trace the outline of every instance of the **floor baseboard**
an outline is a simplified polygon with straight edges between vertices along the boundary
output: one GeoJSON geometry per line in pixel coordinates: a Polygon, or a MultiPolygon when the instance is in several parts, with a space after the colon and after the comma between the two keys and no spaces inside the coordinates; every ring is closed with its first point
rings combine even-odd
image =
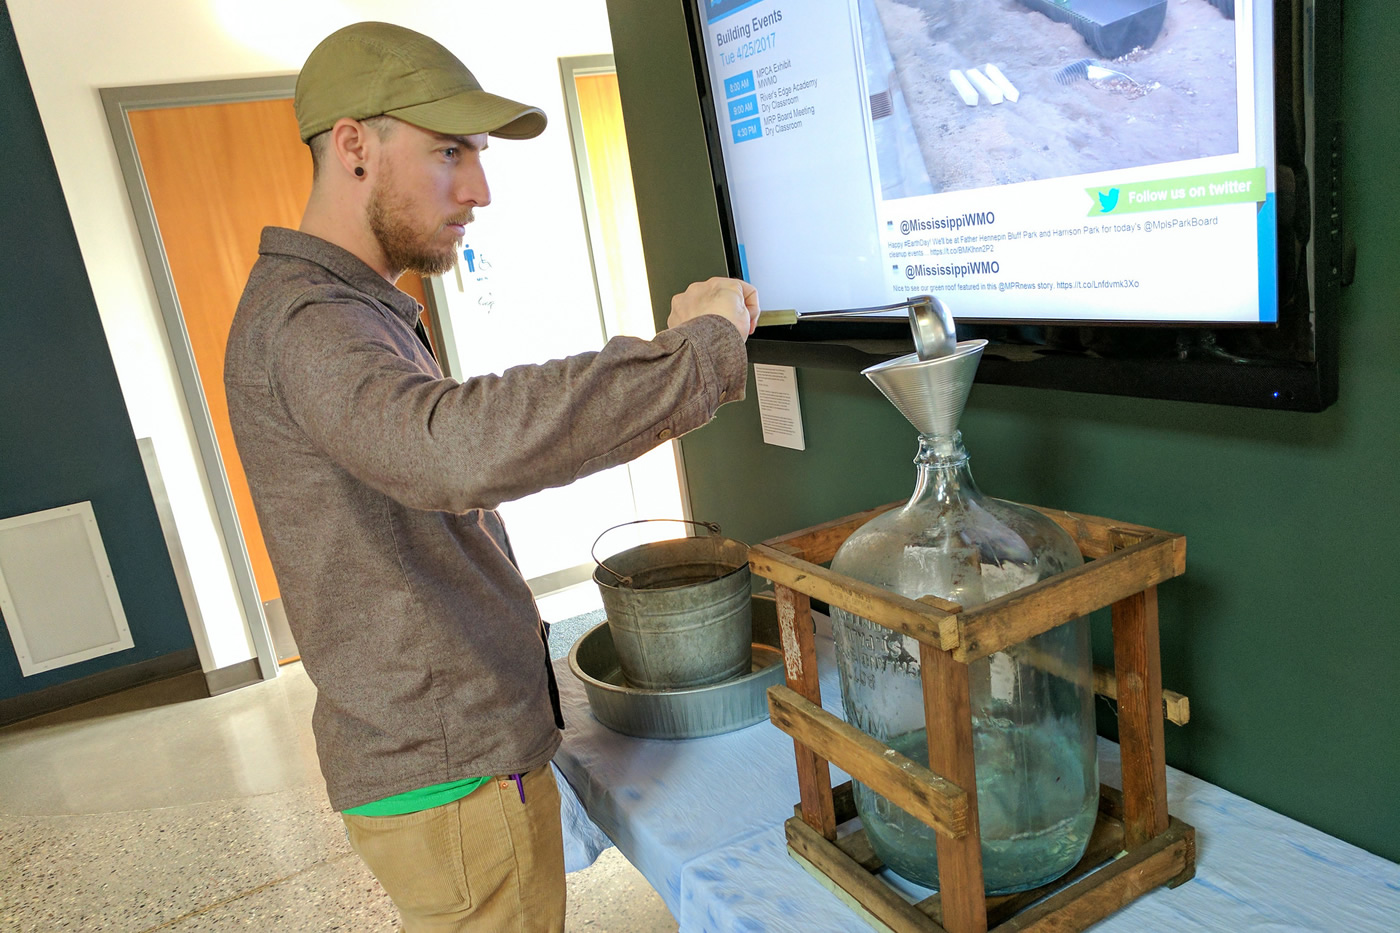
{"type": "Polygon", "coordinates": [[[0,726],[6,725],[77,705],[147,683],[199,671],[200,663],[196,649],[188,648],[144,661],[102,672],[0,701],[0,726]]]}

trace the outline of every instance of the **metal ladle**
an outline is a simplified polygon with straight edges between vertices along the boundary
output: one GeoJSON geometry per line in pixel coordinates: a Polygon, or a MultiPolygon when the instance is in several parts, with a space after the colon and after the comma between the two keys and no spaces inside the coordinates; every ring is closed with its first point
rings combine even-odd
{"type": "Polygon", "coordinates": [[[924,361],[946,356],[952,353],[956,345],[955,323],[947,307],[933,295],[921,295],[893,304],[865,308],[801,312],[796,312],[797,319],[853,316],[907,309],[914,342],[919,359],[924,361]]]}

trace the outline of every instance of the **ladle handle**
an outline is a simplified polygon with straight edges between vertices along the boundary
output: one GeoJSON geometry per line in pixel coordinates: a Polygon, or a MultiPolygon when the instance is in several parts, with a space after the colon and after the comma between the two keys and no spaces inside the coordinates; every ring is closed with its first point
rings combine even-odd
{"type": "Polygon", "coordinates": [[[682,522],[705,528],[714,536],[720,535],[721,529],[718,523],[697,521],[684,519],[647,519],[635,520],[618,524],[604,530],[595,540],[590,548],[590,555],[597,564],[611,574],[624,586],[632,587],[632,577],[617,573],[596,557],[596,545],[608,532],[630,525],[661,521],[682,522]]]}
{"type": "Polygon", "coordinates": [[[813,311],[805,312],[801,311],[795,312],[798,319],[834,316],[858,315],[902,310],[906,310],[912,305],[931,300],[933,296],[921,295],[892,304],[861,308],[813,311]]]}
{"type": "Polygon", "coordinates": [[[911,331],[918,357],[924,361],[948,355],[956,348],[956,325],[946,306],[932,295],[924,294],[894,304],[862,308],[802,312],[796,311],[789,312],[799,321],[811,318],[842,317],[902,310],[907,311],[911,331]]]}

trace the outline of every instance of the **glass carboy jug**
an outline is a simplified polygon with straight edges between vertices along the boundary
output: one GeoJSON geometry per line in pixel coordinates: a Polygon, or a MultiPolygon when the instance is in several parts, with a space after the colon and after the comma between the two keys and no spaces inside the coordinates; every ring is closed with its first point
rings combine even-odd
{"type": "MultiPolygon", "coordinates": [[[[1088,621],[1081,618],[969,665],[976,784],[985,886],[988,894],[1006,894],[1047,884],[1071,868],[1082,856],[1095,823],[1099,797],[1088,621]]],[[[964,341],[948,356],[923,361],[912,355],[875,366],[865,373],[920,430],[916,487],[908,504],[878,516],[851,535],[832,560],[832,570],[914,599],[931,594],[969,608],[1078,565],[1083,559],[1072,539],[1057,524],[1034,510],[982,495],[974,483],[957,424],[985,341],[964,341]]],[[[833,629],[846,717],[851,724],[920,764],[929,764],[917,641],[832,606],[833,629]]],[[[854,800],[875,853],[896,873],[927,887],[938,887],[935,831],[857,781],[854,800]]]]}

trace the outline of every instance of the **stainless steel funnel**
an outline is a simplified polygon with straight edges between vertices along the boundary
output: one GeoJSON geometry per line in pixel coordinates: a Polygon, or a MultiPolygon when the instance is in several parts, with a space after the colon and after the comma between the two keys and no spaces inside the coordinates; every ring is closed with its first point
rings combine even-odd
{"type": "Polygon", "coordinates": [[[951,354],[930,359],[921,359],[917,353],[903,356],[866,368],[863,372],[915,427],[923,435],[947,435],[957,430],[986,339],[959,341],[951,354]]]}

